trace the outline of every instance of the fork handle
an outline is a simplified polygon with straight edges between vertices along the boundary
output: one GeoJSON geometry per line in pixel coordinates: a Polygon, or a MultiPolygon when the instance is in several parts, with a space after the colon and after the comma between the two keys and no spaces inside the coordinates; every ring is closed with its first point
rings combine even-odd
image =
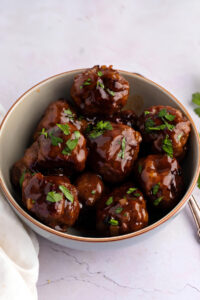
{"type": "Polygon", "coordinates": [[[200,208],[198,204],[193,195],[192,195],[189,200],[188,202],[190,209],[192,213],[197,226],[197,233],[200,239],[200,208]]]}

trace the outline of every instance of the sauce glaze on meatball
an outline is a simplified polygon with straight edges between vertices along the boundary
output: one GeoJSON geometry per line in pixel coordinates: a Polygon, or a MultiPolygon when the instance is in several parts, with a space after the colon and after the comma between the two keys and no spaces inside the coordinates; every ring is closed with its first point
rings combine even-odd
{"type": "Polygon", "coordinates": [[[119,187],[114,189],[110,194],[104,196],[99,203],[97,211],[97,228],[101,234],[108,236],[113,236],[133,232],[141,229],[148,225],[148,213],[146,207],[146,203],[142,193],[134,184],[130,183],[126,183],[119,187]]]}
{"type": "Polygon", "coordinates": [[[78,74],[75,78],[71,90],[71,95],[77,106],[83,114],[88,116],[105,115],[109,115],[120,110],[126,104],[129,93],[129,83],[120,75],[118,71],[112,69],[112,66],[108,67],[104,66],[95,66],[92,68],[87,70],[82,73],[78,74]]]}
{"type": "Polygon", "coordinates": [[[90,148],[89,155],[89,162],[92,169],[103,177],[104,180],[108,182],[119,182],[125,179],[129,175],[132,170],[134,163],[137,158],[139,150],[139,146],[142,140],[140,133],[136,131],[130,127],[125,125],[108,122],[99,121],[97,124],[88,135],[89,147],[90,148]],[[98,126],[103,129],[98,131],[98,126]]]}
{"type": "Polygon", "coordinates": [[[186,149],[186,145],[189,135],[191,129],[190,126],[190,121],[183,115],[181,111],[169,106],[160,106],[153,106],[146,110],[143,113],[138,120],[137,124],[145,142],[149,143],[150,147],[152,147],[152,151],[155,153],[165,153],[166,149],[165,145],[167,142],[172,144],[172,149],[171,156],[182,159],[185,153],[186,149]]]}
{"type": "Polygon", "coordinates": [[[137,178],[139,182],[142,189],[148,198],[149,202],[153,208],[161,211],[164,210],[164,211],[172,209],[177,203],[179,201],[183,186],[183,182],[182,171],[180,166],[177,160],[166,155],[159,154],[155,155],[150,155],[144,158],[139,159],[137,163],[136,170],[137,178]]]}
{"type": "Polygon", "coordinates": [[[46,224],[55,229],[62,231],[66,231],[68,227],[74,224],[78,217],[80,208],[77,195],[77,191],[75,187],[70,183],[68,178],[64,176],[44,176],[40,173],[34,174],[36,175],[26,174],[22,186],[22,200],[27,209],[34,215],[46,224]]]}

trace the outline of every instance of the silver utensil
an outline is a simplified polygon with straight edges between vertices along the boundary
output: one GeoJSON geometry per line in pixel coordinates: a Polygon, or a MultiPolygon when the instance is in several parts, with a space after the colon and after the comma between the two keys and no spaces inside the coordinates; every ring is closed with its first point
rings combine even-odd
{"type": "Polygon", "coordinates": [[[197,234],[200,239],[200,208],[198,204],[193,195],[192,195],[189,200],[188,203],[193,216],[197,226],[197,234]]]}

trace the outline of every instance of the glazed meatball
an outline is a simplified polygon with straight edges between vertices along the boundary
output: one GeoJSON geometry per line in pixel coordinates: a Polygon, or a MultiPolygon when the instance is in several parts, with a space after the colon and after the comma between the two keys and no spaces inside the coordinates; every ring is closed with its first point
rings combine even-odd
{"type": "Polygon", "coordinates": [[[142,140],[140,133],[136,131],[130,127],[125,125],[108,122],[100,121],[92,128],[90,128],[90,132],[88,134],[88,142],[90,150],[89,153],[89,163],[91,167],[94,171],[102,176],[105,181],[113,183],[119,182],[125,179],[129,175],[132,170],[134,163],[137,158],[139,150],[139,146],[142,140]]]}
{"type": "Polygon", "coordinates": [[[152,106],[143,113],[140,117],[137,123],[139,130],[142,134],[144,141],[149,144],[152,149],[153,153],[166,153],[172,157],[176,157],[178,159],[182,159],[185,153],[186,149],[186,144],[189,136],[190,130],[190,121],[183,115],[181,111],[169,106],[152,106]]]}
{"type": "Polygon", "coordinates": [[[83,173],[76,181],[75,185],[77,189],[78,193],[79,201],[85,206],[95,206],[97,202],[101,197],[103,193],[104,189],[104,185],[100,177],[100,176],[90,172],[85,172],[87,173],[83,173]]]}
{"type": "Polygon", "coordinates": [[[158,211],[166,211],[172,209],[177,203],[180,198],[183,186],[183,180],[181,168],[177,160],[166,155],[159,154],[155,155],[150,155],[144,158],[141,158],[137,163],[136,170],[136,174],[141,187],[144,192],[148,198],[148,200],[152,207],[158,211]]]}
{"type": "Polygon", "coordinates": [[[111,193],[103,197],[103,199],[99,202],[99,206],[97,210],[97,228],[102,235],[111,236],[125,234],[139,230],[147,226],[148,222],[148,213],[146,207],[146,203],[143,196],[141,192],[134,184],[130,183],[126,183],[119,187],[114,189],[111,193]]]}
{"type": "Polygon", "coordinates": [[[44,176],[40,173],[37,173],[34,175],[27,174],[24,179],[22,186],[22,200],[27,209],[35,216],[40,220],[51,227],[58,230],[62,231],[66,231],[68,227],[72,226],[78,218],[80,208],[78,200],[76,188],[71,184],[70,185],[69,179],[63,176],[44,176]]]}
{"type": "Polygon", "coordinates": [[[48,106],[45,112],[43,117],[39,123],[37,127],[34,135],[34,139],[37,139],[40,134],[44,129],[47,130],[51,128],[52,127],[56,126],[57,122],[59,124],[66,124],[66,123],[74,125],[76,129],[80,131],[84,131],[87,126],[87,121],[82,118],[78,117],[73,107],[66,101],[62,99],[59,99],[48,106]]]}
{"type": "Polygon", "coordinates": [[[88,116],[103,115],[109,115],[121,110],[126,103],[129,93],[129,83],[120,75],[118,71],[112,69],[112,66],[108,67],[104,66],[100,67],[95,65],[94,67],[83,72],[79,74],[74,78],[74,82],[71,89],[71,95],[77,106],[83,114],[88,116]]]}
{"type": "Polygon", "coordinates": [[[84,136],[78,131],[77,131],[73,125],[63,124],[58,124],[58,125],[46,131],[43,131],[37,140],[27,149],[23,158],[13,165],[11,173],[12,180],[15,185],[18,185],[23,172],[28,170],[32,171],[37,170],[44,171],[44,173],[47,169],[50,173],[55,173],[55,170],[61,168],[65,174],[70,175],[76,172],[81,172],[85,167],[88,152],[86,146],[86,140],[84,136]]]}

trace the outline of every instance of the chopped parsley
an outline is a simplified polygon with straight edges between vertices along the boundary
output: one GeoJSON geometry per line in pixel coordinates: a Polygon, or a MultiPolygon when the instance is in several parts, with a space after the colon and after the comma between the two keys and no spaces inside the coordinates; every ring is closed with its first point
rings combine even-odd
{"type": "Polygon", "coordinates": [[[89,78],[82,83],[84,84],[80,86],[80,90],[81,88],[82,90],[83,86],[87,86],[91,84],[91,79],[89,78]]]}
{"type": "Polygon", "coordinates": [[[48,192],[46,199],[48,201],[54,203],[62,200],[62,195],[59,193],[54,192],[56,191],[50,191],[52,192],[48,192]]]}
{"type": "Polygon", "coordinates": [[[67,124],[56,124],[58,128],[62,130],[65,135],[69,135],[70,133],[69,125],[67,124]]]}
{"type": "Polygon", "coordinates": [[[121,143],[121,149],[118,155],[118,157],[121,157],[119,158],[124,159],[125,155],[126,140],[124,136],[121,143]]]}
{"type": "Polygon", "coordinates": [[[98,71],[97,73],[100,78],[103,74],[101,71],[98,71]]]}
{"type": "Polygon", "coordinates": [[[129,194],[130,194],[137,190],[137,188],[129,188],[126,193],[129,194]]]}
{"type": "Polygon", "coordinates": [[[78,141],[80,137],[80,132],[78,131],[74,131],[74,133],[75,139],[69,139],[66,143],[66,147],[63,149],[62,154],[65,155],[71,155],[71,152],[74,150],[78,143],[78,141]]]}
{"type": "Polygon", "coordinates": [[[140,197],[140,193],[134,193],[133,195],[136,197],[140,197]]]}
{"type": "Polygon", "coordinates": [[[143,168],[141,164],[138,165],[138,171],[140,175],[142,171],[142,167],[143,168]]]}
{"type": "Polygon", "coordinates": [[[107,206],[113,203],[113,197],[109,197],[107,201],[106,200],[106,204],[107,206]]]}
{"type": "Polygon", "coordinates": [[[200,174],[197,182],[197,185],[200,190],[200,174]]]}
{"type": "Polygon", "coordinates": [[[177,138],[179,142],[181,138],[183,134],[183,133],[180,133],[177,137],[177,138]]]}
{"type": "Polygon", "coordinates": [[[156,195],[158,193],[160,186],[160,182],[158,183],[153,186],[152,191],[153,195],[156,195]]]}
{"type": "Polygon", "coordinates": [[[163,196],[160,197],[154,200],[153,204],[154,206],[158,206],[161,201],[162,201],[163,197],[163,196]]]}
{"type": "Polygon", "coordinates": [[[118,226],[119,223],[118,220],[116,220],[112,218],[111,217],[110,222],[109,220],[110,225],[114,226],[118,226]]]}
{"type": "Polygon", "coordinates": [[[102,82],[98,81],[97,82],[97,87],[100,86],[103,90],[105,88],[104,84],[102,82]]]}
{"type": "Polygon", "coordinates": [[[65,115],[69,118],[73,119],[74,117],[74,115],[70,109],[65,109],[64,112],[65,115]]]}
{"type": "Polygon", "coordinates": [[[175,127],[173,124],[169,124],[163,117],[162,119],[168,130],[172,131],[175,127]]]}
{"type": "Polygon", "coordinates": [[[114,94],[116,93],[108,88],[106,89],[108,93],[112,96],[116,95],[114,94]]]}
{"type": "Polygon", "coordinates": [[[74,198],[70,191],[63,185],[59,185],[59,188],[66,198],[67,199],[68,199],[72,204],[74,200],[74,198]]]}
{"type": "Polygon", "coordinates": [[[147,132],[151,130],[148,128],[151,128],[155,126],[155,125],[154,121],[150,118],[148,118],[145,122],[145,129],[147,132]]]}
{"type": "Polygon", "coordinates": [[[150,112],[146,110],[145,112],[144,110],[144,115],[146,115],[150,114],[150,112]]]}
{"type": "Polygon", "coordinates": [[[155,130],[163,130],[167,127],[166,126],[165,124],[163,124],[153,127],[148,127],[148,130],[152,130],[150,131],[155,130]]]}
{"type": "Polygon", "coordinates": [[[118,207],[115,211],[118,215],[120,213],[124,210],[123,209],[122,207],[118,207]]]}
{"type": "Polygon", "coordinates": [[[21,189],[22,187],[22,185],[25,177],[26,171],[25,169],[22,173],[21,178],[20,176],[19,183],[21,189]]]}
{"type": "Polygon", "coordinates": [[[168,113],[166,109],[162,109],[162,111],[161,109],[158,115],[159,117],[163,118],[163,117],[167,119],[169,121],[173,121],[175,117],[174,115],[168,113]]]}
{"type": "MultiPolygon", "coordinates": [[[[96,124],[97,125],[93,127],[91,133],[89,135],[90,138],[96,138],[100,136],[107,130],[111,130],[113,129],[111,123],[108,121],[100,121],[96,124]]],[[[89,132],[91,128],[88,128],[88,130],[89,132]]]]}
{"type": "Polygon", "coordinates": [[[49,133],[49,134],[51,141],[52,145],[54,146],[58,146],[58,144],[63,143],[63,139],[59,137],[54,136],[52,132],[49,133]]]}
{"type": "Polygon", "coordinates": [[[200,117],[200,107],[196,108],[194,110],[196,114],[200,117]]]}
{"type": "Polygon", "coordinates": [[[94,191],[93,189],[91,192],[92,195],[95,195],[96,193],[95,189],[94,191]]]}
{"type": "Polygon", "coordinates": [[[197,105],[200,106],[200,94],[198,91],[197,93],[193,93],[192,96],[192,102],[197,105]]]}
{"type": "Polygon", "coordinates": [[[42,132],[41,130],[40,135],[44,135],[46,139],[48,137],[48,133],[47,133],[45,128],[42,128],[42,132]]]}
{"type": "Polygon", "coordinates": [[[166,135],[165,140],[164,138],[162,148],[167,154],[167,155],[171,157],[172,159],[173,155],[173,152],[172,141],[170,140],[168,135],[166,135]]]}

